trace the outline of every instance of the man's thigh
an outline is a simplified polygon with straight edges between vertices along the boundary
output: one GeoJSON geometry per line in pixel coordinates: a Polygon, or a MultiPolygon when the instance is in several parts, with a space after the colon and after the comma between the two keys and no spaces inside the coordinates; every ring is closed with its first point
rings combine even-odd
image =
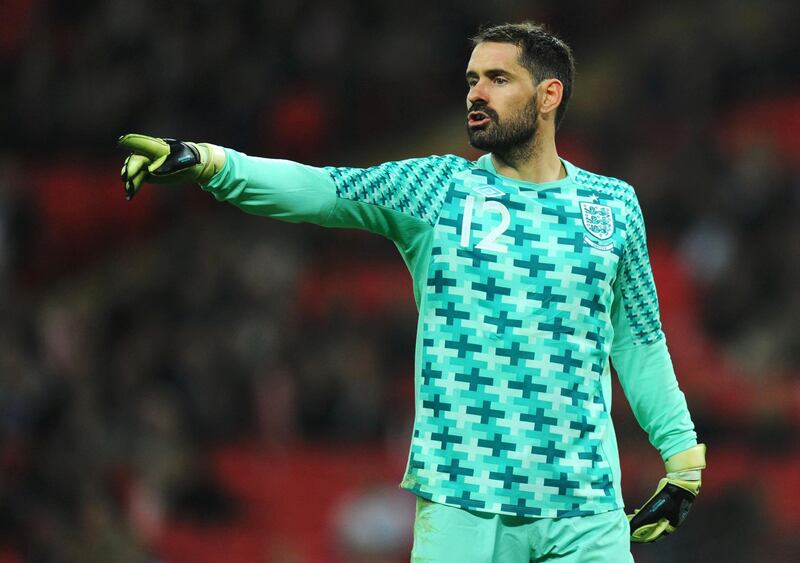
{"type": "Polygon", "coordinates": [[[528,563],[530,559],[530,546],[528,542],[528,531],[523,520],[485,513],[474,512],[431,502],[418,497],[414,531],[414,544],[411,556],[411,563],[528,563]]]}
{"type": "Polygon", "coordinates": [[[633,559],[630,550],[630,527],[623,510],[615,510],[595,515],[589,516],[542,520],[532,527],[531,543],[533,552],[531,559],[534,563],[632,563],[633,559]]]}

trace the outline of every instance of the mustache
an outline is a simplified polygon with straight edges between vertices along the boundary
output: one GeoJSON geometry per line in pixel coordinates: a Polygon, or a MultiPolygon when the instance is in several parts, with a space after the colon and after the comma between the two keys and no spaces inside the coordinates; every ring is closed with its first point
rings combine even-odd
{"type": "Polygon", "coordinates": [[[499,115],[494,110],[484,103],[479,102],[474,104],[469,108],[468,113],[475,112],[481,112],[485,114],[493,121],[499,121],[499,115]]]}

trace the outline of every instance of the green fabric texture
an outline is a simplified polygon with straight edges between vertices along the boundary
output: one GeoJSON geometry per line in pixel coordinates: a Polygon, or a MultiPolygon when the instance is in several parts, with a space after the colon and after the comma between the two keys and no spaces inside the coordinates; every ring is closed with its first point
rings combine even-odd
{"type": "Polygon", "coordinates": [[[411,563],[546,563],[631,563],[629,528],[627,518],[620,509],[595,515],[562,519],[530,518],[484,513],[455,508],[418,498],[414,528],[414,543],[411,556],[411,563]]]}
{"type": "Polygon", "coordinates": [[[288,161],[250,157],[226,148],[226,166],[203,187],[218,198],[251,213],[294,222],[363,229],[385,236],[396,244],[412,275],[419,318],[415,368],[416,415],[407,471],[401,486],[428,500],[465,509],[523,517],[569,517],[604,513],[622,508],[618,452],[611,416],[611,363],[640,424],[664,459],[697,443],[684,396],[678,387],[661,328],[641,213],[633,188],[620,180],[590,173],[563,161],[568,176],[552,183],[532,184],[497,175],[488,154],[475,162],[451,155],[388,162],[371,168],[313,167],[288,161]]]}
{"type": "Polygon", "coordinates": [[[321,169],[285,160],[250,157],[226,148],[226,163],[222,170],[202,186],[218,200],[230,203],[250,214],[265,216],[293,223],[305,222],[324,224],[337,202],[335,187],[330,177],[321,169]]]}

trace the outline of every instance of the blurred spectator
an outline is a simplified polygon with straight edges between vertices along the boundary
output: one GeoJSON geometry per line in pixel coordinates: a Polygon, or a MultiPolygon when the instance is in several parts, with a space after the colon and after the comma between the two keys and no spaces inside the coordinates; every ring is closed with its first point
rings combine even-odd
{"type": "Polygon", "coordinates": [[[359,494],[344,498],[334,514],[334,524],[338,541],[344,551],[343,560],[355,563],[398,563],[407,561],[412,542],[412,532],[408,522],[413,522],[415,511],[414,498],[395,487],[381,486],[358,492],[359,494]]]}

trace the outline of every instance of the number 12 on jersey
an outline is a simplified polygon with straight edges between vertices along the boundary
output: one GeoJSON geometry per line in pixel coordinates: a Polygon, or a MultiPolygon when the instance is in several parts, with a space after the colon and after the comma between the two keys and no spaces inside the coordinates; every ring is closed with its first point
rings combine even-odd
{"type": "MultiPolygon", "coordinates": [[[[485,235],[485,237],[478,241],[475,247],[482,250],[491,251],[501,253],[507,253],[508,249],[507,245],[496,242],[496,239],[500,237],[509,227],[511,220],[510,213],[507,207],[500,202],[495,200],[484,200],[480,206],[479,215],[500,215],[500,222],[485,235]]],[[[464,201],[464,207],[463,218],[461,228],[461,234],[460,245],[464,247],[469,247],[471,242],[471,236],[473,217],[475,210],[475,196],[467,195],[464,201]]]]}

